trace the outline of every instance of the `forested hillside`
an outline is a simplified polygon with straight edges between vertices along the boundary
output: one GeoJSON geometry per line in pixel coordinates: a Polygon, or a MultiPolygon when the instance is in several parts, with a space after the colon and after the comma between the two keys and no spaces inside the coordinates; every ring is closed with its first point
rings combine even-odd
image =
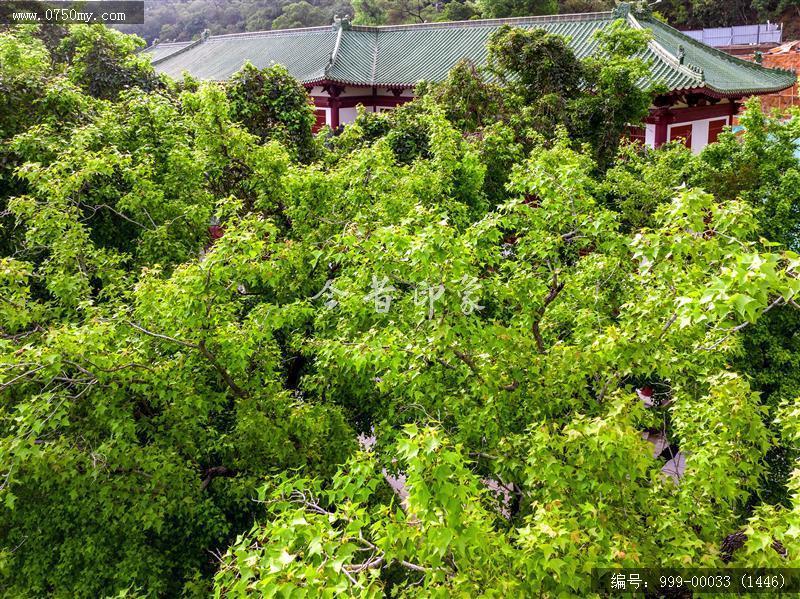
{"type": "Polygon", "coordinates": [[[562,38],[536,30],[501,28],[490,38],[488,75],[462,61],[442,83],[420,83],[417,99],[387,114],[363,113],[341,132],[310,132],[315,119],[305,91],[280,65],[260,71],[248,64],[226,84],[155,76],[139,40],[99,26],[48,30],[23,25],[0,33],[0,570],[2,597],[589,597],[594,567],[800,567],[800,347],[798,340],[800,277],[800,113],[782,122],[748,104],[741,138],[728,131],[697,156],[678,142],[653,151],[621,139],[647,113],[652,94],[637,85],[648,67],[639,60],[647,32],[612,25],[599,32],[597,55],[579,61],[562,38]]]}
{"type": "MultiPolygon", "coordinates": [[[[155,39],[180,41],[195,39],[206,29],[215,34],[323,25],[332,23],[334,15],[354,17],[357,24],[388,24],[517,16],[610,10],[615,4],[614,0],[304,0],[146,0],[146,24],[121,28],[126,32],[140,35],[150,43],[155,39]]],[[[654,8],[672,25],[679,28],[698,28],[764,22],[768,20],[785,22],[789,32],[800,32],[800,0],[664,0],[654,8]]]]}

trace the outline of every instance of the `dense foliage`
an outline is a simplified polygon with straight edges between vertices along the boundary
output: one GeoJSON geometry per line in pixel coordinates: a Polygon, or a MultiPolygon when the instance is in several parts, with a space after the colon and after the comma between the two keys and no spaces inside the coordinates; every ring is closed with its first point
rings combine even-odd
{"type": "Polygon", "coordinates": [[[221,34],[331,24],[335,14],[342,15],[353,13],[349,0],[226,0],[222,2],[215,0],[145,0],[145,22],[140,25],[128,25],[119,27],[122,31],[139,35],[150,43],[157,39],[164,41],[179,41],[197,39],[206,28],[213,34],[221,34]]]}
{"type": "Polygon", "coordinates": [[[643,37],[613,28],[599,40],[604,52],[596,60],[577,62],[560,39],[506,28],[494,37],[489,51],[497,82],[488,84],[470,64],[461,64],[440,84],[421,84],[421,99],[387,115],[362,114],[338,136],[326,129],[315,139],[302,90],[282,69],[245,68],[229,85],[160,79],[131,52],[136,43],[105,30],[75,26],[54,42],[42,31],[28,27],[0,34],[0,128],[0,594],[10,597],[195,596],[586,596],[594,567],[649,565],[800,565],[800,389],[782,370],[798,362],[796,342],[784,323],[797,321],[800,115],[782,123],[749,105],[741,139],[729,133],[697,157],[678,145],[654,151],[618,142],[623,128],[642,116],[647,95],[634,86],[643,66],[635,57],[643,37]],[[547,69],[514,58],[553,55],[547,69]]]}
{"type": "Polygon", "coordinates": [[[226,90],[230,106],[230,119],[242,124],[250,133],[255,134],[262,143],[273,139],[280,142],[296,158],[302,161],[307,161],[312,158],[315,152],[315,146],[311,132],[311,128],[315,121],[312,107],[305,88],[293,78],[285,67],[278,65],[270,69],[260,70],[248,62],[241,70],[232,76],[226,90]]]}
{"type": "Polygon", "coordinates": [[[670,20],[680,26],[688,28],[716,27],[772,21],[786,22],[788,34],[795,35],[800,31],[800,2],[796,0],[729,0],[725,1],[707,0],[664,0],[663,5],[658,5],[658,10],[670,20]]]}

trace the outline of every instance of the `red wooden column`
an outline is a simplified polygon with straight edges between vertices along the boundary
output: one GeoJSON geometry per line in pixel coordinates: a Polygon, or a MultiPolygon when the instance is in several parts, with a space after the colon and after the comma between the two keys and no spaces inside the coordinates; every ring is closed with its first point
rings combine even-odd
{"type": "Polygon", "coordinates": [[[732,128],[734,124],[734,117],[739,113],[740,103],[732,99],[730,102],[729,124],[732,128]]]}
{"type": "Polygon", "coordinates": [[[655,130],[654,147],[658,148],[668,142],[668,126],[672,119],[672,114],[669,108],[660,108],[653,113],[648,121],[655,124],[655,130]]]}
{"type": "Polygon", "coordinates": [[[340,115],[339,111],[341,106],[341,101],[339,98],[343,90],[342,86],[331,84],[324,87],[324,89],[329,93],[329,101],[328,103],[330,111],[330,123],[331,129],[336,130],[340,124],[340,115]]]}
{"type": "Polygon", "coordinates": [[[330,123],[331,129],[335,130],[339,127],[340,121],[340,115],[339,111],[340,107],[340,102],[338,98],[331,97],[329,102],[330,114],[330,123]]]}

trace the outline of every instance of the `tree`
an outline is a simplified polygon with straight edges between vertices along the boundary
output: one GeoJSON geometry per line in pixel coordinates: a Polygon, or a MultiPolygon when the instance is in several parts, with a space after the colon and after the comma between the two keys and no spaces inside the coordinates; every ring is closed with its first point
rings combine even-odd
{"type": "Polygon", "coordinates": [[[485,507],[486,494],[478,477],[466,467],[458,449],[447,443],[437,429],[422,429],[408,425],[399,444],[400,464],[406,474],[403,498],[387,496],[385,476],[373,453],[359,454],[334,476],[332,487],[323,487],[319,481],[304,479],[282,481],[261,494],[272,515],[267,526],[254,528],[251,535],[238,541],[235,550],[225,556],[216,586],[224,595],[251,596],[267,593],[311,592],[320,597],[336,589],[367,597],[381,597],[384,589],[397,593],[425,596],[433,592],[476,596],[486,587],[518,595],[531,588],[514,569],[514,550],[506,538],[491,525],[497,516],[485,507]]]}
{"type": "Polygon", "coordinates": [[[439,84],[427,87],[420,87],[416,92],[424,97],[428,95],[445,110],[448,120],[458,129],[467,133],[474,133],[486,125],[490,124],[498,119],[503,109],[503,90],[496,85],[485,82],[481,74],[470,61],[463,59],[453,67],[444,81],[439,84]]]}
{"type": "Polygon", "coordinates": [[[303,0],[285,5],[280,16],[273,20],[272,25],[272,29],[284,29],[325,25],[329,24],[331,20],[326,11],[303,0]]]}
{"type": "Polygon", "coordinates": [[[116,99],[121,91],[135,87],[148,91],[158,87],[158,82],[148,58],[135,53],[144,46],[143,40],[134,36],[126,36],[103,26],[82,25],[71,28],[69,34],[62,41],[57,51],[61,60],[70,65],[69,75],[73,83],[82,87],[89,94],[100,99],[116,99]]]}
{"type": "Polygon", "coordinates": [[[447,2],[441,15],[441,20],[446,21],[462,21],[480,17],[479,7],[473,3],[468,1],[463,2],[456,0],[452,0],[447,2]]]}
{"type": "Polygon", "coordinates": [[[692,28],[714,27],[725,26],[755,22],[758,18],[757,13],[753,9],[755,3],[744,0],[735,0],[731,2],[724,3],[713,0],[666,0],[663,6],[658,6],[659,10],[677,24],[692,28]]]}
{"type": "Polygon", "coordinates": [[[352,4],[354,11],[353,23],[359,25],[382,25],[386,24],[388,17],[383,3],[379,0],[353,0],[352,4]]]}
{"type": "Polygon", "coordinates": [[[616,154],[620,139],[629,126],[639,123],[647,114],[655,90],[641,88],[640,83],[648,72],[647,64],[638,57],[649,38],[647,32],[633,29],[619,20],[596,34],[598,53],[581,61],[574,54],[563,37],[538,29],[529,30],[504,26],[493,32],[488,45],[488,71],[503,80],[509,93],[516,96],[517,111],[510,111],[519,123],[514,129],[534,129],[548,136],[560,125],[566,127],[573,138],[591,144],[599,168],[604,169],[610,165],[616,154]]]}
{"type": "Polygon", "coordinates": [[[597,34],[598,53],[584,60],[585,92],[571,105],[570,130],[573,136],[589,142],[594,149],[596,161],[601,168],[607,168],[615,158],[620,141],[629,127],[639,125],[649,113],[649,108],[657,88],[642,88],[641,82],[650,74],[649,65],[638,57],[650,38],[649,32],[633,29],[619,21],[597,34]]]}
{"type": "MultiPolygon", "coordinates": [[[[746,201],[757,211],[760,235],[795,251],[800,247],[800,174],[795,141],[800,135],[800,121],[797,117],[787,120],[764,114],[757,100],[750,100],[740,121],[745,130],[740,139],[729,133],[723,136],[721,143],[710,146],[701,155],[693,172],[693,179],[723,198],[740,198],[746,201]]],[[[782,403],[793,401],[800,393],[794,365],[800,356],[794,332],[800,321],[794,309],[781,306],[772,311],[756,325],[745,332],[736,360],[737,368],[752,378],[754,387],[762,393],[764,402],[773,414],[782,403]]],[[[760,493],[764,499],[788,503],[791,486],[787,484],[797,452],[793,442],[779,444],[768,456],[769,469],[768,482],[760,493]]]]}
{"type": "Polygon", "coordinates": [[[3,101],[21,120],[4,119],[0,263],[0,593],[10,596],[178,596],[299,594],[376,596],[585,595],[595,567],[666,565],[797,566],[800,553],[800,473],[795,452],[800,428],[793,378],[777,378],[777,368],[794,366],[792,335],[776,328],[794,317],[800,285],[792,205],[798,118],[781,123],[747,108],[744,139],[729,134],[699,157],[675,146],[653,151],[629,145],[604,166],[611,146],[567,126],[592,92],[614,109],[610,123],[627,113],[610,92],[614,80],[627,86],[637,67],[628,59],[642,39],[612,32],[597,73],[583,74],[575,91],[560,82],[550,92],[566,109],[560,123],[545,131],[520,108],[522,95],[554,84],[534,69],[530,88],[486,80],[464,63],[440,86],[425,84],[423,97],[389,114],[362,114],[338,136],[310,137],[306,92],[281,70],[247,68],[230,84],[168,81],[92,97],[77,58],[63,64],[29,28],[0,33],[0,79],[13,93],[3,101]],[[742,358],[742,348],[769,351],[763,366],[742,358]],[[660,456],[666,441],[681,459],[660,456]]]}
{"type": "Polygon", "coordinates": [[[526,101],[534,101],[551,94],[570,97],[577,93],[584,73],[582,64],[575,56],[563,37],[549,33],[542,29],[531,29],[513,28],[507,25],[493,32],[488,45],[488,68],[494,73],[504,78],[517,88],[526,101]]]}
{"type": "MultiPolygon", "coordinates": [[[[39,100],[46,92],[50,67],[50,56],[45,46],[35,35],[36,29],[29,26],[20,26],[15,36],[7,32],[0,33],[0,141],[5,140],[22,131],[36,122],[37,112],[35,108],[39,100]]],[[[1,144],[0,149],[0,230],[4,231],[0,238],[0,255],[10,255],[14,247],[13,221],[7,211],[7,199],[21,189],[14,174],[15,161],[6,144],[1,144]]]]}
{"type": "Polygon", "coordinates": [[[558,0],[481,0],[480,7],[481,5],[483,15],[488,18],[520,17],[525,16],[553,14],[558,12],[558,0]]]}
{"type": "Polygon", "coordinates": [[[313,462],[325,470],[345,459],[353,440],[339,408],[300,402],[281,385],[281,335],[266,332],[262,315],[240,308],[251,300],[239,285],[256,286],[269,279],[263,263],[245,258],[282,248],[272,223],[256,215],[239,218],[230,189],[216,199],[212,194],[228,167],[241,165],[246,175],[235,181],[254,196],[259,210],[270,211],[275,191],[261,179],[276,179],[289,158],[275,145],[259,146],[257,139],[223,117],[228,104],[224,93],[213,85],[175,99],[132,91],[113,104],[84,99],[92,108],[73,129],[49,129],[46,122],[16,137],[11,146],[26,162],[17,171],[27,185],[26,194],[8,200],[9,210],[24,236],[0,261],[0,346],[3,358],[0,452],[3,456],[1,527],[3,592],[88,596],[106,595],[133,586],[150,594],[205,594],[212,565],[206,551],[225,547],[253,511],[248,488],[270,469],[313,462]],[[208,242],[206,227],[218,198],[228,234],[198,261],[197,255],[208,242]],[[29,348],[9,360],[20,345],[29,348]]]}
{"type": "MultiPolygon", "coordinates": [[[[221,593],[289,592],[298,587],[376,596],[389,591],[402,596],[473,594],[480,588],[515,594],[578,593],[588,588],[592,567],[646,564],[723,563],[718,546],[748,518],[748,490],[757,489],[769,441],[758,396],[715,349],[733,346],[737,332],[798,290],[796,254],[774,253],[750,239],[758,228],[753,213],[743,201],[720,203],[700,190],[685,190],[656,210],[656,227],[629,236],[617,232],[616,217],[595,203],[592,160],[568,148],[563,137],[552,149],[539,148],[515,170],[509,185],[515,194],[504,206],[465,226],[449,222],[452,209],[429,204],[431,195],[408,198],[413,174],[384,161],[380,143],[347,170],[346,182],[367,166],[378,175],[370,181],[394,206],[417,205],[404,219],[386,218],[378,206],[354,205],[349,229],[334,238],[322,261],[333,264],[336,307],[319,309],[308,351],[316,366],[304,387],[345,401],[375,427],[377,441],[370,454],[344,465],[329,485],[304,477],[275,482],[265,489],[263,522],[228,551],[216,583],[221,593]],[[690,457],[679,485],[659,475],[662,465],[640,433],[666,420],[668,433],[690,457]],[[660,381],[669,410],[646,411],[633,389],[644,381],[660,381]],[[386,314],[374,310],[370,291],[380,279],[392,300],[386,314]],[[403,476],[405,483],[394,493],[383,478],[403,476]],[[658,521],[659,533],[639,523],[658,521]],[[427,294],[444,284],[443,295],[427,294]]],[[[737,559],[745,563],[785,563],[781,552],[758,541],[771,535],[796,558],[791,516],[771,506],[737,559]]],[[[431,163],[453,154],[457,138],[438,125],[431,163]]],[[[319,190],[318,208],[337,193],[319,190]]],[[[347,202],[334,208],[347,219],[347,202]]]]}
{"type": "Polygon", "coordinates": [[[459,20],[467,20],[481,15],[479,6],[469,1],[451,0],[436,2],[429,0],[404,0],[399,2],[386,0],[355,0],[351,3],[354,10],[354,23],[360,25],[379,25],[459,20]]]}
{"type": "Polygon", "coordinates": [[[571,14],[591,12],[599,12],[612,10],[616,4],[615,0],[560,0],[558,14],[571,14]]]}
{"type": "Polygon", "coordinates": [[[277,65],[260,70],[248,62],[243,68],[231,77],[227,92],[230,103],[231,116],[234,120],[243,124],[247,130],[259,137],[262,142],[271,139],[281,141],[298,158],[305,161],[310,159],[314,151],[314,147],[311,129],[314,122],[313,109],[306,91],[297,81],[293,79],[285,67],[277,65]]]}
{"type": "MultiPolygon", "coordinates": [[[[616,0],[484,0],[480,2],[453,0],[422,3],[422,11],[409,5],[388,15],[395,3],[379,0],[310,0],[308,9],[291,11],[298,26],[312,26],[322,19],[324,24],[331,23],[335,15],[355,15],[355,23],[371,25],[419,22],[420,14],[426,21],[461,20],[477,17],[490,18],[608,11],[614,8],[616,0]]],[[[228,0],[224,3],[213,0],[146,0],[147,20],[143,25],[120,25],[119,30],[139,35],[151,44],[157,38],[163,41],[184,41],[198,38],[205,28],[215,34],[265,30],[287,27],[286,21],[281,14],[290,2],[274,0],[228,0]]],[[[785,39],[791,39],[800,26],[800,6],[796,0],[665,0],[658,5],[660,16],[673,26],[682,29],[736,25],[770,21],[784,23],[785,39]]]]}
{"type": "Polygon", "coordinates": [[[308,2],[286,2],[282,0],[229,0],[225,2],[214,0],[146,0],[145,7],[148,16],[144,24],[119,26],[122,31],[139,35],[150,43],[158,39],[162,41],[185,41],[196,39],[207,29],[214,35],[250,31],[261,31],[288,27],[292,22],[301,27],[332,23],[334,14],[342,15],[350,9],[348,0],[312,0],[308,2]]]}
{"type": "MultiPolygon", "coordinates": [[[[798,248],[797,179],[798,164],[793,140],[798,136],[798,118],[787,120],[770,117],[762,112],[758,101],[751,100],[740,119],[745,131],[740,137],[725,132],[718,143],[708,146],[700,156],[694,156],[680,144],[672,144],[657,152],[643,152],[635,146],[628,146],[613,168],[609,170],[603,183],[608,199],[628,222],[640,226],[651,226],[655,207],[672,195],[674,188],[689,184],[707,189],[725,201],[742,199],[751,205],[757,218],[759,234],[792,250],[798,248]]],[[[756,323],[744,331],[732,358],[737,369],[749,377],[754,388],[759,391],[771,417],[764,419],[770,423],[782,402],[790,401],[798,395],[797,382],[792,374],[797,357],[795,331],[798,315],[792,307],[777,306],[756,323]]],[[[767,482],[751,501],[787,503],[791,487],[787,485],[796,455],[792,444],[778,443],[767,456],[768,467],[767,482]]],[[[776,439],[782,436],[772,423],[776,439]]]]}

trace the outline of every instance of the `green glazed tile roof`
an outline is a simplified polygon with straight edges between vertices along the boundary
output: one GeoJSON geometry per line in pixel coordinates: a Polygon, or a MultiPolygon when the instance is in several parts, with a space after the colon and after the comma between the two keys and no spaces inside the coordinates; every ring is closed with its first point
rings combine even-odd
{"type": "Polygon", "coordinates": [[[661,59],[663,76],[663,80],[670,89],[681,89],[691,87],[705,87],[722,95],[739,93],[743,94],[768,92],[781,90],[793,86],[797,76],[790,71],[778,69],[768,69],[751,62],[744,61],[700,42],[661,22],[653,20],[640,23],[653,32],[653,41],[650,46],[652,51],[654,46],[662,48],[668,52],[674,60],[682,46],[685,54],[684,65],[699,72],[700,84],[693,80],[690,73],[686,74],[668,64],[668,60],[661,59]]]}
{"type": "Polygon", "coordinates": [[[502,25],[543,29],[566,37],[578,57],[586,57],[595,50],[594,34],[618,19],[624,19],[628,26],[652,30],[653,38],[644,55],[651,65],[651,76],[643,84],[662,83],[671,91],[701,89],[722,96],[772,92],[790,87],[796,79],[793,72],[768,69],[738,59],[703,44],[660,22],[624,11],[597,13],[377,27],[350,26],[346,21],[332,26],[215,36],[189,43],[157,45],[148,49],[157,71],[176,77],[186,71],[201,79],[226,80],[248,60],[260,68],[276,63],[285,65],[294,76],[303,83],[328,82],[361,86],[411,87],[421,80],[441,80],[460,59],[467,58],[480,67],[486,63],[486,45],[490,34],[502,25]]]}
{"type": "Polygon", "coordinates": [[[164,43],[153,46],[147,49],[147,52],[151,55],[151,59],[154,63],[160,61],[173,54],[188,47],[189,46],[198,42],[180,42],[164,43]]]}
{"type": "Polygon", "coordinates": [[[160,59],[154,59],[153,63],[157,71],[176,77],[187,71],[199,79],[225,80],[239,70],[247,60],[261,68],[277,63],[285,65],[296,78],[303,82],[318,79],[324,76],[324,69],[327,64],[338,33],[330,27],[314,28],[257,33],[211,36],[179,51],[173,52],[160,59]]]}

